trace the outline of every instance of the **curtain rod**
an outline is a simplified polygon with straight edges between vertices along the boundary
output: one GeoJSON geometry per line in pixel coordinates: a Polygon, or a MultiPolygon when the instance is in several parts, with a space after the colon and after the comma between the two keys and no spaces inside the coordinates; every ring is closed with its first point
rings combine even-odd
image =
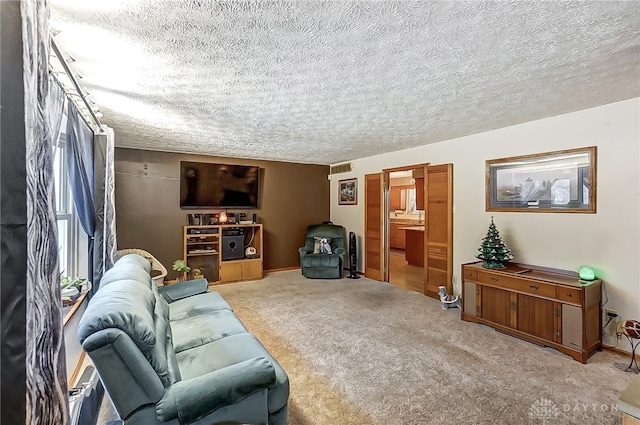
{"type": "Polygon", "coordinates": [[[60,62],[64,68],[70,80],[79,94],[80,97],[86,106],[89,112],[96,123],[100,127],[102,127],[102,124],[90,105],[89,104],[82,89],[78,83],[72,71],[69,67],[66,61],[64,56],[57,45],[53,36],[51,36],[51,45],[54,51],[60,62]]]}

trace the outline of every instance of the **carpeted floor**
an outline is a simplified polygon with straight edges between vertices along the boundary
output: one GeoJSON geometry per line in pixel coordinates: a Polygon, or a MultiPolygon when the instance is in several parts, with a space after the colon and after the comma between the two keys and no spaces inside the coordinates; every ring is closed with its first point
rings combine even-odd
{"type": "Polygon", "coordinates": [[[388,284],[367,279],[311,280],[303,278],[298,270],[267,274],[263,280],[222,285],[214,288],[226,298],[247,328],[259,338],[288,373],[291,383],[289,425],[312,425],[506,424],[620,424],[621,415],[616,406],[617,398],[635,375],[624,371],[629,360],[609,351],[598,352],[584,365],[552,349],[542,347],[495,331],[489,327],[460,321],[460,310],[441,310],[439,301],[388,284]]]}

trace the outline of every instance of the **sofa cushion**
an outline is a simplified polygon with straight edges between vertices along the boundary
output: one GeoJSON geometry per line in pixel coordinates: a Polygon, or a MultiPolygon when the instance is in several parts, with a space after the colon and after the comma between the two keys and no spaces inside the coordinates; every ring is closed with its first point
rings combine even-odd
{"type": "Polygon", "coordinates": [[[303,266],[306,267],[320,267],[324,268],[331,267],[339,267],[340,263],[340,258],[338,255],[316,254],[306,254],[302,260],[303,266]]]}
{"type": "Polygon", "coordinates": [[[204,344],[215,341],[230,335],[247,332],[246,328],[238,318],[229,310],[221,310],[170,322],[173,339],[173,345],[176,353],[204,344]]]}
{"type": "Polygon", "coordinates": [[[151,268],[151,262],[147,259],[138,254],[130,253],[132,254],[126,254],[119,258],[116,263],[123,264],[136,264],[143,268],[150,276],[151,268]]]}
{"type": "Polygon", "coordinates": [[[128,262],[123,263],[117,262],[114,266],[106,272],[104,274],[100,280],[100,286],[102,287],[114,281],[126,279],[131,280],[135,280],[149,288],[152,286],[150,274],[136,263],[131,262],[127,263],[128,262]]]}
{"type": "Polygon", "coordinates": [[[81,344],[90,335],[100,330],[110,328],[118,328],[125,332],[142,351],[150,350],[155,344],[155,324],[154,320],[155,298],[152,292],[136,281],[123,279],[100,288],[90,301],[79,323],[78,336],[81,344]]]}
{"type": "Polygon", "coordinates": [[[231,307],[218,292],[208,292],[195,296],[189,297],[175,301],[169,304],[170,314],[169,318],[171,321],[176,320],[180,320],[189,317],[198,316],[198,315],[214,311],[225,310],[232,310],[231,307]]]}
{"type": "Polygon", "coordinates": [[[180,368],[182,379],[188,379],[257,357],[266,357],[274,366],[276,373],[276,383],[268,390],[268,408],[270,412],[276,412],[287,404],[289,395],[289,383],[288,378],[284,370],[257,339],[257,338],[248,332],[229,336],[214,342],[196,347],[176,354],[180,368]]]}
{"type": "Polygon", "coordinates": [[[167,333],[170,332],[168,328],[169,326],[168,321],[161,316],[155,315],[155,329],[156,341],[153,347],[149,350],[143,352],[143,353],[161,380],[165,388],[171,386],[175,381],[169,375],[167,360],[167,344],[171,341],[167,333]]]}

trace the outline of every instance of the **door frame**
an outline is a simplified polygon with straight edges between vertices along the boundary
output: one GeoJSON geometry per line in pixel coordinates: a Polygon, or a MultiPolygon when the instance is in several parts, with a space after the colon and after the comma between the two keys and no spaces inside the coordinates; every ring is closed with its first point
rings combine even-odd
{"type": "MultiPolygon", "coordinates": [[[[422,168],[424,176],[423,192],[425,203],[425,226],[427,221],[427,210],[426,206],[428,181],[427,172],[430,163],[424,163],[420,164],[410,165],[384,169],[382,170],[384,185],[384,197],[385,201],[383,205],[383,210],[382,214],[384,218],[383,225],[384,236],[383,241],[382,259],[384,266],[384,281],[389,282],[390,268],[390,201],[390,173],[401,171],[411,171],[422,168]]],[[[427,269],[428,265],[427,256],[427,232],[425,232],[424,241],[424,247],[425,259],[423,269],[423,294],[427,296],[426,289],[427,269]]]]}

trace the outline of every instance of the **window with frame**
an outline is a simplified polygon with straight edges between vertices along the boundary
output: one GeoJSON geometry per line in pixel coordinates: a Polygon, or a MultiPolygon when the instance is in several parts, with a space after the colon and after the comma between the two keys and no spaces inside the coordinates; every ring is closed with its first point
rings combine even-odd
{"type": "MultiPolygon", "coordinates": [[[[66,133],[61,132],[57,141],[54,146],[54,159],[53,163],[54,173],[55,195],[58,238],[59,271],[62,276],[74,277],[79,275],[86,276],[87,268],[86,256],[87,237],[81,229],[73,201],[72,192],[69,185],[68,172],[66,161],[66,133]]],[[[63,123],[67,120],[65,115],[63,123]]],[[[67,126],[63,125],[63,129],[67,126]]]]}

